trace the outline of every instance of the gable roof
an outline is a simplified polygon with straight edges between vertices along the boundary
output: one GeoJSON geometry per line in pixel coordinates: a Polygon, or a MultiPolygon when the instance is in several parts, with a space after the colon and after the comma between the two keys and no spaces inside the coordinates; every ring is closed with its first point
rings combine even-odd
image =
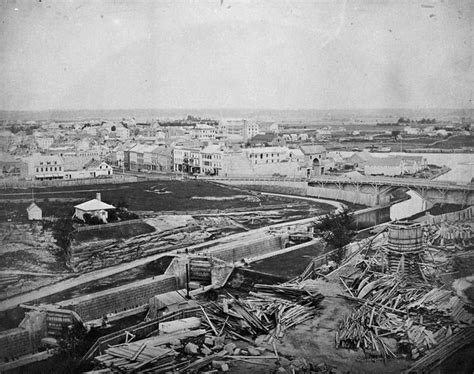
{"type": "Polygon", "coordinates": [[[104,161],[96,160],[93,159],[91,160],[85,164],[83,168],[86,169],[90,169],[99,167],[102,163],[104,161]]]}
{"type": "Polygon", "coordinates": [[[36,208],[41,210],[42,209],[33,202],[27,207],[27,211],[29,212],[34,209],[36,208]]]}
{"type": "Polygon", "coordinates": [[[369,152],[356,152],[351,156],[347,159],[347,160],[351,162],[360,162],[360,161],[364,162],[368,162],[374,159],[376,157],[372,156],[369,152]]]}
{"type": "Polygon", "coordinates": [[[75,206],[73,207],[84,211],[104,210],[109,209],[115,209],[115,207],[114,206],[103,202],[97,199],[93,199],[75,206]]]}
{"type": "Polygon", "coordinates": [[[309,155],[322,153],[326,152],[326,148],[324,146],[320,145],[301,145],[300,148],[302,152],[306,155],[309,155]]]}
{"type": "Polygon", "coordinates": [[[301,149],[297,148],[291,148],[289,151],[289,153],[297,157],[299,157],[304,156],[303,151],[302,153],[301,149]]]}
{"type": "Polygon", "coordinates": [[[398,157],[373,157],[372,159],[367,162],[366,166],[400,166],[402,160],[398,157]]]}
{"type": "Polygon", "coordinates": [[[274,133],[266,133],[264,134],[258,134],[251,138],[250,141],[253,142],[270,142],[274,140],[274,139],[278,137],[278,135],[274,133]]]}

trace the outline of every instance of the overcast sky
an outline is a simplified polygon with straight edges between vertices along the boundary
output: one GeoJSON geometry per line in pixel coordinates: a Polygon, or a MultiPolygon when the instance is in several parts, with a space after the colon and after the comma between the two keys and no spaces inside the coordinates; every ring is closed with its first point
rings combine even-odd
{"type": "Polygon", "coordinates": [[[471,108],[473,80],[473,1],[302,1],[276,0],[266,1],[206,0],[192,1],[100,1],[65,0],[15,1],[3,0],[0,4],[0,76],[1,80],[0,109],[15,110],[72,109],[185,108],[317,109],[346,108],[471,108]]]}

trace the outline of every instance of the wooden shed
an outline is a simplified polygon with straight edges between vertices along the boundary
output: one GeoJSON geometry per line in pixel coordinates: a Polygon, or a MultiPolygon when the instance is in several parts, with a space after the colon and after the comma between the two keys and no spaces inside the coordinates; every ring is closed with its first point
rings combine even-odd
{"type": "Polygon", "coordinates": [[[42,211],[40,207],[38,206],[33,202],[27,207],[28,220],[42,220],[42,211]]]}

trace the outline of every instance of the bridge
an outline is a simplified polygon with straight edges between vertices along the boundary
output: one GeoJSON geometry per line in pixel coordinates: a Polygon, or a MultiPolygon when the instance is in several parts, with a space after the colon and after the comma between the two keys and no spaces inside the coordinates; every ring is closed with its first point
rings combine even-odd
{"type": "Polygon", "coordinates": [[[260,188],[265,191],[286,193],[330,199],[343,200],[354,203],[371,206],[386,205],[390,203],[390,194],[400,188],[413,191],[430,203],[446,203],[468,205],[474,205],[474,185],[424,179],[391,177],[371,177],[363,176],[356,178],[341,176],[322,175],[310,178],[259,177],[213,177],[208,179],[223,183],[260,188]]]}
{"type": "Polygon", "coordinates": [[[415,192],[425,200],[432,203],[447,203],[467,205],[472,205],[474,202],[474,185],[470,184],[463,184],[446,181],[439,181],[426,179],[410,178],[384,177],[372,177],[350,178],[342,176],[328,176],[324,175],[309,179],[308,185],[317,186],[323,188],[334,188],[343,190],[354,189],[361,192],[371,192],[382,199],[395,189],[400,188],[404,188],[415,192]]]}

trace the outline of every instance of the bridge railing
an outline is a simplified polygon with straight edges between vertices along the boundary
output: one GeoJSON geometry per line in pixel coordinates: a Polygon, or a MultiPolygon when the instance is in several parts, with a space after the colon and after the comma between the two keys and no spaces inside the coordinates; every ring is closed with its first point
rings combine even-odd
{"type": "Polygon", "coordinates": [[[365,176],[358,178],[353,178],[341,176],[330,176],[324,175],[310,178],[309,182],[351,182],[370,183],[403,186],[420,186],[446,188],[453,189],[474,190],[474,186],[467,184],[461,184],[449,181],[437,181],[412,178],[381,177],[371,177],[365,176]]]}
{"type": "Polygon", "coordinates": [[[262,181],[287,182],[330,182],[349,183],[353,182],[381,184],[395,186],[412,186],[427,187],[442,188],[458,190],[464,190],[474,191],[474,185],[470,184],[462,184],[450,181],[439,181],[411,178],[403,178],[378,176],[376,177],[362,176],[358,178],[353,178],[342,176],[321,175],[316,177],[307,178],[295,177],[297,178],[288,177],[242,176],[222,177],[224,176],[208,177],[201,177],[198,179],[204,179],[212,181],[230,181],[234,180],[251,182],[262,181]]]}

